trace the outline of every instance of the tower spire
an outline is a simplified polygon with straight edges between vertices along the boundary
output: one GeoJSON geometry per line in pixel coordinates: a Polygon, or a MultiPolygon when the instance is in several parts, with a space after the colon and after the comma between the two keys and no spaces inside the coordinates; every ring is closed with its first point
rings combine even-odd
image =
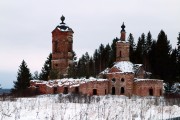
{"type": "Polygon", "coordinates": [[[125,28],[124,21],[121,27],[122,28],[121,32],[125,32],[125,28]]]}
{"type": "Polygon", "coordinates": [[[123,23],[121,27],[122,28],[121,32],[121,36],[120,39],[121,41],[125,41],[126,37],[126,34],[124,22],[123,23]]]}

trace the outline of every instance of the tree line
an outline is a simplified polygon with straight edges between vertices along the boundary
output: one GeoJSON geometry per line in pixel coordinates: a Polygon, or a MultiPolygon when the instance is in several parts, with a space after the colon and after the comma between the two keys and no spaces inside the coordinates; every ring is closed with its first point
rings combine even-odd
{"type": "MultiPolygon", "coordinates": [[[[135,64],[143,64],[145,70],[152,73],[151,79],[152,78],[159,79],[163,79],[165,83],[166,82],[173,82],[180,81],[180,33],[178,34],[177,41],[177,47],[173,49],[168,38],[166,33],[162,30],[161,30],[157,37],[157,39],[153,39],[151,33],[152,32],[148,32],[146,36],[143,32],[141,35],[138,39],[137,43],[136,44],[133,35],[130,33],[127,39],[130,45],[130,49],[129,52],[130,56],[130,61],[135,64]]],[[[74,61],[74,65],[70,67],[69,72],[69,77],[77,78],[82,77],[87,77],[91,76],[95,77],[101,72],[108,67],[112,67],[116,59],[116,42],[120,39],[117,38],[113,39],[111,45],[108,44],[106,45],[101,44],[98,49],[95,50],[93,55],[91,57],[87,52],[80,57],[78,61],[74,61]]]]}
{"type": "MultiPolygon", "coordinates": [[[[134,39],[133,34],[130,33],[127,39],[130,45],[130,51],[129,49],[130,57],[130,61],[135,64],[143,64],[145,70],[151,72],[152,74],[151,78],[159,79],[163,79],[165,83],[166,82],[171,83],[175,82],[180,81],[180,33],[178,34],[177,41],[177,46],[176,48],[172,48],[169,40],[168,39],[167,34],[162,30],[161,30],[157,37],[157,39],[153,39],[151,34],[149,31],[146,36],[143,32],[141,35],[138,39],[137,43],[136,44],[134,39]]],[[[95,50],[92,56],[90,56],[87,52],[81,56],[77,61],[75,51],[74,53],[73,64],[69,67],[68,72],[68,76],[65,77],[78,78],[84,77],[88,78],[91,76],[95,77],[101,72],[108,67],[112,67],[116,59],[116,43],[119,39],[118,38],[114,38],[111,44],[107,44],[107,45],[100,44],[99,48],[95,50]]],[[[15,92],[22,91],[29,86],[29,81],[33,79],[43,80],[47,80],[51,78],[55,78],[53,76],[59,77],[58,76],[51,72],[51,64],[52,54],[50,53],[42,68],[40,74],[39,72],[39,75],[37,71],[32,74],[31,74],[26,62],[23,60],[19,68],[17,75],[17,81],[14,81],[14,87],[11,92],[15,92]]]]}

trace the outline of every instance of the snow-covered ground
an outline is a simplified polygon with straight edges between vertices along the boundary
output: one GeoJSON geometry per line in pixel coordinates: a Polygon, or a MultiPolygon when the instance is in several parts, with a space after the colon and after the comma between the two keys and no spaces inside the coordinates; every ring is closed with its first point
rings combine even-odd
{"type": "Polygon", "coordinates": [[[130,99],[124,96],[113,96],[109,95],[105,96],[97,96],[82,98],[78,96],[62,95],[43,95],[33,98],[19,98],[14,101],[0,101],[0,119],[3,120],[151,120],[166,119],[174,117],[180,117],[180,101],[174,100],[174,106],[171,100],[171,105],[163,98],[153,98],[147,97],[145,98],[133,97],[130,99]]]}

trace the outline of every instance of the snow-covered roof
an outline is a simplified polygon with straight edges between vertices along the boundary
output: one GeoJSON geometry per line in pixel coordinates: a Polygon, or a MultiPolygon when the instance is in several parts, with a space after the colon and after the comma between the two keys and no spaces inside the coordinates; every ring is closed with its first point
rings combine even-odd
{"type": "Polygon", "coordinates": [[[106,68],[105,70],[100,73],[101,74],[107,74],[109,72],[110,68],[106,68]]]}
{"type": "Polygon", "coordinates": [[[135,79],[134,83],[135,82],[146,81],[162,81],[164,80],[154,79],[135,79]]]}
{"type": "Polygon", "coordinates": [[[82,84],[95,81],[99,82],[104,81],[109,81],[106,79],[99,79],[92,77],[91,77],[88,79],[83,78],[79,79],[68,78],[60,79],[45,81],[40,81],[42,82],[35,80],[37,81],[31,80],[32,81],[36,82],[36,84],[45,84],[49,87],[61,86],[65,86],[76,87],[80,85],[81,84],[82,84]]]}
{"type": "Polygon", "coordinates": [[[130,43],[127,41],[123,41],[119,40],[116,42],[121,43],[130,43]]]}
{"type": "Polygon", "coordinates": [[[134,73],[134,67],[133,63],[132,63],[129,61],[119,61],[121,62],[117,62],[113,67],[114,67],[118,69],[123,73],[134,73]]]}
{"type": "Polygon", "coordinates": [[[67,31],[72,31],[72,29],[68,26],[65,24],[61,24],[56,27],[58,30],[66,32],[67,31]]]}
{"type": "Polygon", "coordinates": [[[136,71],[140,70],[138,69],[143,66],[142,64],[134,64],[134,70],[136,71]]]}

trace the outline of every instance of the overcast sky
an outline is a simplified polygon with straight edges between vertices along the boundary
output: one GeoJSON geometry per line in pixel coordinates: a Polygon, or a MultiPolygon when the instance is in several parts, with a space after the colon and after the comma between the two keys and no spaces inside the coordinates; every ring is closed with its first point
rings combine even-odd
{"type": "Polygon", "coordinates": [[[52,0],[54,1],[46,0],[0,0],[0,55],[1,59],[0,64],[0,82],[3,88],[11,88],[16,79],[18,68],[24,58],[33,74],[36,71],[40,71],[46,59],[51,51],[51,32],[60,22],[60,18],[62,14],[65,16],[65,23],[74,30],[74,38],[73,49],[79,57],[87,51],[91,56],[94,51],[101,43],[104,44],[111,43],[113,38],[119,37],[122,23],[125,21],[127,36],[132,33],[136,41],[142,33],[147,34],[150,30],[154,39],[156,39],[161,29],[163,29],[168,36],[171,44],[176,47],[178,32],[180,32],[180,0],[88,0],[52,0]]]}

